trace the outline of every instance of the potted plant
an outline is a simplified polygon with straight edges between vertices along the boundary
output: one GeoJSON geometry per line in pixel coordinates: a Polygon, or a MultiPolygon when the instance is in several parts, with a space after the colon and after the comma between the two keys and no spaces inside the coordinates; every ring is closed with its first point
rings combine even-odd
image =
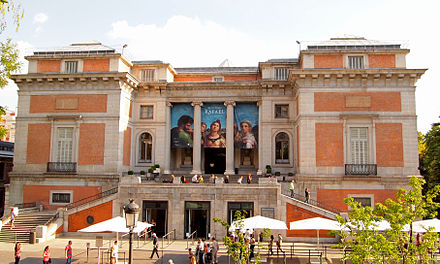
{"type": "Polygon", "coordinates": [[[269,177],[271,175],[272,171],[272,167],[270,165],[266,165],[266,173],[269,177]]]}
{"type": "Polygon", "coordinates": [[[294,176],[294,175],[291,171],[290,173],[289,171],[288,176],[294,176]]]}
{"type": "Polygon", "coordinates": [[[159,164],[155,164],[153,167],[154,169],[153,173],[159,174],[160,172],[160,165],[159,164]]]}
{"type": "Polygon", "coordinates": [[[128,175],[133,175],[134,173],[134,171],[132,170],[128,170],[128,175]]]}
{"type": "Polygon", "coordinates": [[[145,175],[146,174],[144,170],[141,170],[140,173],[140,175],[145,175]]]}
{"type": "Polygon", "coordinates": [[[279,171],[276,171],[275,174],[275,176],[280,176],[281,175],[279,171]]]}

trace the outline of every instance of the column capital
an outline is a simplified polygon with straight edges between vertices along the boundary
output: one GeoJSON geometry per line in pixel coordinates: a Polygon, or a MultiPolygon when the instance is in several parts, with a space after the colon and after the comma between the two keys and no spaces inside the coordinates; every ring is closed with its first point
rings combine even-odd
{"type": "Polygon", "coordinates": [[[170,102],[166,102],[166,106],[169,107],[173,107],[173,104],[170,102]]]}
{"type": "Polygon", "coordinates": [[[262,104],[262,100],[258,100],[256,103],[257,106],[261,106],[262,104]]]}
{"type": "Polygon", "coordinates": [[[234,108],[236,106],[236,102],[234,101],[225,101],[224,104],[226,107],[230,105],[232,105],[234,108]]]}
{"type": "Polygon", "coordinates": [[[193,106],[193,107],[197,105],[201,107],[203,107],[203,102],[199,101],[195,101],[190,104],[193,106]]]}

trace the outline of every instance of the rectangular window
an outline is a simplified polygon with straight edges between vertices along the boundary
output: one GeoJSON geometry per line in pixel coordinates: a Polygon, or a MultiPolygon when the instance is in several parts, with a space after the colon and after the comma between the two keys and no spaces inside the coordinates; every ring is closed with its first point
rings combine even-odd
{"type": "Polygon", "coordinates": [[[267,207],[263,207],[262,209],[261,207],[261,216],[262,216],[270,218],[275,218],[275,212],[274,208],[267,207]]]}
{"type": "Polygon", "coordinates": [[[65,61],[65,73],[77,73],[78,71],[78,61],[65,61]]]}
{"type": "Polygon", "coordinates": [[[349,69],[364,69],[364,60],[363,56],[348,56],[349,69]]]}
{"type": "Polygon", "coordinates": [[[369,197],[353,197],[353,200],[360,203],[361,205],[365,207],[366,206],[370,206],[370,207],[372,206],[371,202],[371,198],[369,197]]]}
{"type": "Polygon", "coordinates": [[[254,205],[253,202],[228,202],[228,223],[231,224],[234,220],[235,215],[237,211],[240,211],[242,218],[243,216],[246,218],[251,217],[255,214],[253,213],[254,209],[254,205]]]}
{"type": "Polygon", "coordinates": [[[71,191],[51,191],[50,196],[50,204],[68,204],[72,203],[72,196],[73,196],[71,191]]]}
{"type": "Polygon", "coordinates": [[[275,105],[275,118],[288,118],[289,116],[289,105],[285,104],[287,105],[275,105]]]}
{"type": "Polygon", "coordinates": [[[275,69],[274,79],[277,80],[287,80],[288,78],[288,69],[286,68],[275,68],[274,71],[275,69]]]}
{"type": "Polygon", "coordinates": [[[58,128],[57,129],[57,148],[56,161],[59,162],[72,162],[73,150],[73,128],[71,127],[60,127],[58,128]]]}
{"type": "Polygon", "coordinates": [[[351,130],[350,131],[351,163],[354,164],[368,164],[368,128],[364,127],[353,127],[349,129],[351,130]]]}
{"type": "Polygon", "coordinates": [[[143,82],[151,82],[155,81],[155,70],[153,69],[149,69],[147,70],[143,70],[142,72],[142,76],[141,78],[143,82]]]}
{"type": "Polygon", "coordinates": [[[140,119],[153,119],[153,106],[151,105],[141,105],[140,108],[140,119]]]}
{"type": "Polygon", "coordinates": [[[213,82],[224,82],[224,77],[220,76],[221,77],[213,77],[213,82]]]}

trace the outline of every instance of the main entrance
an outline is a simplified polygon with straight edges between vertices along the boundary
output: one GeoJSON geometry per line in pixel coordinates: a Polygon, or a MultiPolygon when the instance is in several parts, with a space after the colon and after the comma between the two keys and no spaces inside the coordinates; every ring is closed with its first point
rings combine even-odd
{"type": "Polygon", "coordinates": [[[224,148],[204,148],[205,166],[204,165],[205,173],[208,174],[222,174],[225,172],[226,166],[226,149],[224,148]]]}
{"type": "Polygon", "coordinates": [[[142,221],[154,224],[156,225],[152,227],[152,232],[156,233],[159,238],[167,233],[167,217],[168,201],[143,201],[142,214],[142,221]]]}
{"type": "Polygon", "coordinates": [[[210,202],[185,202],[185,228],[184,226],[185,232],[185,238],[197,230],[196,237],[204,238],[208,238],[208,234],[210,231],[209,218],[210,220],[210,202]]]}

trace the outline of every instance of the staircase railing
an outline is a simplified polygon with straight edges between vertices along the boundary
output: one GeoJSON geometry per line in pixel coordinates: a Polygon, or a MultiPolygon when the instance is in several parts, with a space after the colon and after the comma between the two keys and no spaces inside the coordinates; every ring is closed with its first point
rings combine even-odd
{"type": "Polygon", "coordinates": [[[65,206],[67,207],[65,208],[72,208],[91,202],[109,196],[118,192],[118,187],[117,187],[110,189],[101,193],[96,194],[85,198],[69,204],[65,206]]]}
{"type": "MultiPolygon", "coordinates": [[[[309,198],[308,200],[308,204],[310,204],[314,206],[319,207],[326,210],[334,213],[339,214],[342,212],[341,210],[334,207],[330,206],[327,204],[326,203],[315,200],[309,198]]],[[[306,201],[306,197],[302,195],[295,193],[294,192],[294,196],[292,198],[305,202],[306,201]]],[[[283,194],[290,197],[290,190],[283,190],[282,193],[283,194]]]]}

